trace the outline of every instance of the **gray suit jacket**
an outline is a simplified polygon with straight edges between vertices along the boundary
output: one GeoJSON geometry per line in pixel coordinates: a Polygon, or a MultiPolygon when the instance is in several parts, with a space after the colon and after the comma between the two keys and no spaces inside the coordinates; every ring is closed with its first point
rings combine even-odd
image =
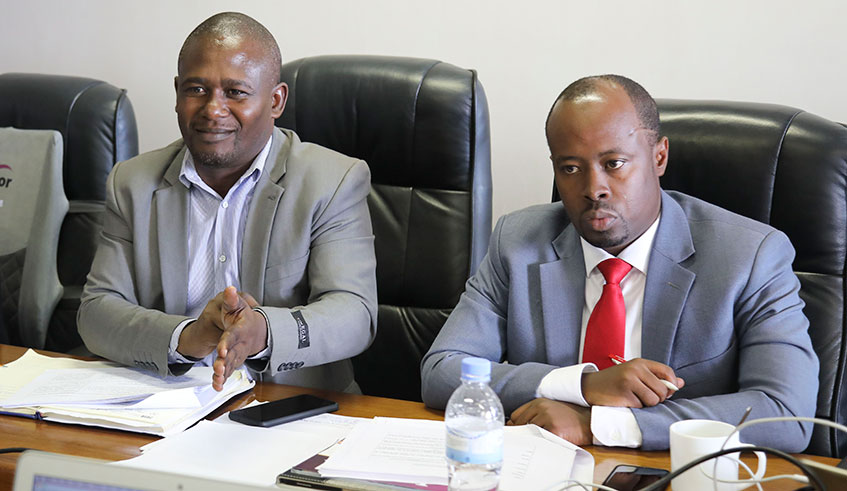
{"type": "MultiPolygon", "coordinates": [[[[275,129],[268,159],[249,205],[240,266],[240,288],[254,296],[270,320],[272,352],[268,363],[248,362],[265,381],[341,390],[355,388],[350,357],[362,352],[372,341],[376,330],[376,288],[373,237],[367,202],[370,175],[367,164],[316,145],[304,143],[292,131],[275,129]],[[298,325],[294,312],[301,314],[306,326],[298,325]]],[[[175,327],[186,318],[188,235],[188,189],[177,179],[186,147],[181,141],[115,165],[108,179],[104,226],[78,314],[79,332],[91,352],[125,364],[148,368],[163,375],[169,373],[167,361],[169,340],[175,327]]]]}
{"type": "MultiPolygon", "coordinates": [[[[818,380],[818,361],[810,343],[797,279],[791,268],[794,252],[786,236],[772,228],[680,193],[663,192],[661,219],[650,256],[642,320],[642,357],[670,365],[686,382],[685,387],[661,405],[633,411],[643,434],[643,449],[668,448],[668,425],[680,419],[705,418],[737,423],[747,405],[753,408],[750,418],[772,416],[814,416],[818,380]]],[[[500,219],[492,235],[489,251],[422,363],[423,399],[428,406],[443,407],[459,380],[461,358],[472,355],[498,362],[492,366],[492,384],[508,413],[532,399],[541,380],[551,369],[577,364],[586,274],[579,239],[560,202],[523,209],[500,219]]],[[[797,452],[806,448],[812,427],[795,423],[757,425],[744,432],[744,440],[797,452]]]]}

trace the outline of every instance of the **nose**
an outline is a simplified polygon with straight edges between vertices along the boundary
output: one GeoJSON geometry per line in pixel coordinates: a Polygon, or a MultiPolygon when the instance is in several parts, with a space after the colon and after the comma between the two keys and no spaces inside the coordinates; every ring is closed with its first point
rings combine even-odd
{"type": "Polygon", "coordinates": [[[587,199],[591,201],[598,201],[608,199],[609,195],[608,181],[606,173],[601,170],[597,169],[592,165],[585,174],[585,188],[584,192],[587,199]]]}
{"type": "Polygon", "coordinates": [[[213,91],[208,96],[203,107],[203,114],[210,119],[214,119],[224,117],[229,114],[228,108],[226,104],[226,98],[218,91],[213,91]]]}

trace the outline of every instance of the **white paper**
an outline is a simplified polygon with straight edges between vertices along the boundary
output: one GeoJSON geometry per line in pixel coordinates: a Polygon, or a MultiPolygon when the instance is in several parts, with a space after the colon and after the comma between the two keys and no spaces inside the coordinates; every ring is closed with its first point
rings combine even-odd
{"type": "Polygon", "coordinates": [[[102,361],[86,361],[67,358],[54,358],[40,354],[29,348],[21,357],[0,367],[0,403],[15,393],[47,369],[98,367],[116,367],[121,365],[112,362],[102,361]]]}
{"type": "Polygon", "coordinates": [[[132,467],[178,473],[230,482],[267,486],[275,484],[277,475],[311,457],[333,443],[335,439],[322,435],[313,435],[292,431],[202,421],[188,430],[147,447],[141,456],[115,463],[132,467]]]}
{"type": "MultiPolygon", "coordinates": [[[[142,400],[154,394],[179,389],[211,385],[213,371],[212,367],[194,367],[182,376],[162,378],[151,373],[125,367],[99,367],[47,369],[11,396],[2,400],[2,406],[9,408],[30,406],[84,403],[116,403],[142,400]]],[[[160,398],[167,396],[163,393],[160,398]]]]}
{"type": "Polygon", "coordinates": [[[376,418],[372,421],[357,425],[349,434],[342,445],[318,469],[322,476],[401,482],[410,483],[447,484],[447,473],[445,457],[445,434],[444,423],[440,421],[419,420],[395,418],[376,418]]]}
{"type": "Polygon", "coordinates": [[[162,378],[109,362],[89,361],[46,357],[29,350],[17,360],[0,368],[0,408],[21,407],[29,411],[37,411],[46,419],[57,422],[114,428],[163,436],[169,436],[184,430],[235,395],[250,389],[255,384],[243,368],[230,375],[221,392],[214,391],[211,385],[211,367],[195,367],[182,377],[162,378]],[[154,394],[139,401],[119,402],[103,402],[129,398],[133,392],[154,394]],[[61,400],[57,402],[17,406],[25,400],[33,401],[61,400]]]}
{"type": "MultiPolygon", "coordinates": [[[[322,476],[412,483],[447,484],[447,466],[445,458],[445,431],[444,422],[393,418],[375,418],[371,422],[358,424],[340,446],[318,470],[322,476]]],[[[545,489],[572,479],[588,483],[593,482],[593,458],[584,450],[534,425],[504,427],[504,459],[501,474],[500,490],[517,491],[528,489],[545,489]]]]}

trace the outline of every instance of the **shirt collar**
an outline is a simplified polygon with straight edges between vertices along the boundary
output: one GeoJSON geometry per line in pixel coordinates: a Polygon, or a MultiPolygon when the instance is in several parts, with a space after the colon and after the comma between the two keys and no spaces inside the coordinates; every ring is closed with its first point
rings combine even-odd
{"type": "MultiPolygon", "coordinates": [[[[186,187],[190,189],[192,185],[199,187],[215,195],[217,195],[202,179],[197,172],[194,163],[193,157],[187,148],[181,166],[179,177],[180,182],[186,187]]],[[[231,189],[238,187],[246,178],[251,178],[255,181],[258,177],[263,172],[270,149],[272,141],[272,135],[264,147],[252,162],[250,166],[233,186],[231,189]]]]}
{"type": "MultiPolygon", "coordinates": [[[[656,219],[645,232],[622,251],[617,257],[627,262],[634,268],[646,275],[648,267],[649,257],[661,217],[661,211],[656,219]]],[[[607,259],[615,257],[604,250],[600,248],[593,246],[580,236],[580,240],[582,248],[585,265],[586,276],[589,276],[599,263],[607,259]]]]}

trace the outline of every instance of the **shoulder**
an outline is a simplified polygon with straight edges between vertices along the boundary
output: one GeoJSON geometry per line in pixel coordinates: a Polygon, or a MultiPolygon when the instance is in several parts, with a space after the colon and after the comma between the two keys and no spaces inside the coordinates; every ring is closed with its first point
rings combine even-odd
{"type": "Polygon", "coordinates": [[[497,222],[492,240],[497,240],[501,247],[522,249],[526,247],[537,248],[549,248],[552,241],[558,237],[568,226],[570,222],[564,208],[560,202],[535,205],[509,213],[501,217],[497,222]]]}
{"type": "Polygon", "coordinates": [[[272,169],[266,168],[270,179],[286,190],[283,195],[284,202],[293,202],[303,209],[313,209],[319,214],[333,203],[342,208],[365,201],[371,189],[369,168],[365,162],[312,143],[301,142],[295,132],[289,130],[277,129],[274,138],[280,138],[282,145],[276,154],[272,169]]]}
{"type": "Polygon", "coordinates": [[[738,214],[684,193],[673,191],[665,191],[669,196],[680,206],[690,225],[692,232],[702,229],[726,229],[761,237],[765,236],[777,230],[769,225],[738,214]]]}
{"type": "Polygon", "coordinates": [[[119,188],[125,186],[139,187],[148,182],[157,187],[173,161],[185,148],[181,138],[165,147],[143,153],[128,160],[117,163],[111,172],[111,177],[115,182],[115,186],[119,188]]]}
{"type": "Polygon", "coordinates": [[[698,253],[702,253],[705,247],[719,249],[724,257],[734,254],[751,255],[755,256],[762,248],[776,248],[785,250],[793,256],[793,249],[786,235],[772,226],[735,213],[697,198],[679,192],[667,191],[668,195],[679,205],[686,217],[694,246],[698,253]]]}
{"type": "Polygon", "coordinates": [[[277,129],[278,133],[284,135],[289,144],[279,153],[275,165],[283,166],[282,185],[302,185],[315,184],[328,185],[337,184],[348,178],[360,179],[365,178],[369,181],[370,175],[368,167],[362,160],[351,157],[314,143],[302,142],[295,132],[285,129],[277,129]]]}

